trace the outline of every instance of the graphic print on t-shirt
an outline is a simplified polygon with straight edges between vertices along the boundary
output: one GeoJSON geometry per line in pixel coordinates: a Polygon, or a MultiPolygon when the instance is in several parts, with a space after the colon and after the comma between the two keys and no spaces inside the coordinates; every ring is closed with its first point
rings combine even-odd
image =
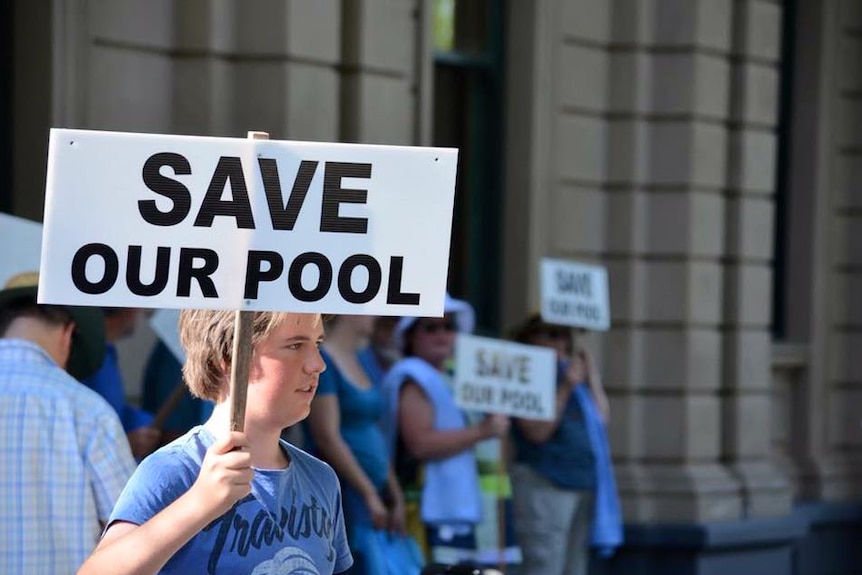
{"type": "Polygon", "coordinates": [[[320,575],[310,555],[296,547],[289,547],[279,551],[273,559],[265,561],[257,566],[254,570],[251,575],[320,575]]]}
{"type": "Polygon", "coordinates": [[[319,551],[313,555],[294,546],[286,547],[278,551],[275,556],[258,564],[252,574],[275,574],[320,575],[312,557],[316,556],[330,565],[335,562],[336,554],[332,544],[333,520],[328,510],[312,494],[307,501],[300,500],[296,491],[292,489],[289,507],[281,506],[277,517],[266,510],[254,496],[249,495],[218,519],[205,528],[205,532],[215,533],[216,537],[207,565],[207,573],[214,575],[222,560],[232,564],[230,555],[241,557],[254,556],[262,549],[281,546],[287,536],[288,543],[309,540],[307,549],[319,551]]]}

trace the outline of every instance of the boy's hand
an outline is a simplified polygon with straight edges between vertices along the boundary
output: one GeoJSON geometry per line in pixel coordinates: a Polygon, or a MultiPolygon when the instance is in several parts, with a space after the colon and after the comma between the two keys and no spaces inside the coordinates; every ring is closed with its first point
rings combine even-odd
{"type": "Polygon", "coordinates": [[[207,451],[199,475],[192,488],[203,505],[212,509],[216,517],[226,512],[238,501],[250,493],[253,474],[248,439],[244,432],[231,432],[228,436],[215,442],[207,451]]]}

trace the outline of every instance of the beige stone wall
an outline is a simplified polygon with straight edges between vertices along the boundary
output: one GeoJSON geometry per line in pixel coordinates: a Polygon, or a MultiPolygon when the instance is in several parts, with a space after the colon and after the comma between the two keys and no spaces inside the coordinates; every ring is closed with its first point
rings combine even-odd
{"type": "Polygon", "coordinates": [[[193,0],[188,2],[135,0],[119,3],[106,0],[73,0],[63,3],[55,27],[55,39],[62,47],[57,78],[56,97],[62,101],[55,114],[55,122],[87,128],[243,137],[248,129],[268,130],[273,138],[331,141],[341,140],[408,144],[420,140],[423,123],[418,120],[427,67],[417,66],[428,39],[423,1],[361,0],[346,2],[339,0],[259,0],[247,2],[193,0]]]}
{"type": "Polygon", "coordinates": [[[543,255],[602,262],[610,271],[613,329],[591,342],[601,358],[612,403],[612,442],[627,519],[635,521],[704,521],[779,514],[789,510],[790,492],[784,474],[772,464],[770,338],[772,232],[781,5],[764,0],[667,0],[659,1],[549,0],[528,6],[512,4],[510,20],[525,23],[524,29],[510,29],[509,91],[509,116],[530,118],[529,131],[516,124],[509,128],[510,158],[527,159],[517,166],[510,160],[508,228],[516,231],[506,248],[505,303],[510,318],[539,303],[535,276],[527,273],[543,255]]]}
{"type": "MultiPolygon", "coordinates": [[[[800,0],[788,213],[786,341],[773,342],[769,327],[774,264],[775,182],[782,4],[781,0],[510,0],[507,4],[505,207],[501,291],[503,325],[509,326],[538,304],[537,268],[543,255],[603,263],[610,271],[613,330],[588,341],[600,359],[612,403],[611,439],[626,516],[629,521],[710,521],[786,513],[792,497],[843,498],[859,496],[862,476],[862,371],[856,358],[862,342],[862,244],[862,144],[858,123],[862,102],[862,13],[857,0],[800,0]]],[[[431,142],[430,0],[182,0],[64,0],[49,5],[16,0],[16,28],[44,31],[15,39],[34,64],[19,69],[16,82],[16,212],[39,218],[49,125],[243,137],[248,129],[268,130],[274,138],[407,144],[431,142]]],[[[127,373],[138,374],[147,336],[127,347],[127,373]]]]}
{"type": "Polygon", "coordinates": [[[430,31],[426,3],[421,0],[404,1],[394,0],[361,0],[343,2],[343,20],[342,127],[341,136],[344,141],[409,145],[430,142],[429,122],[430,92],[430,31]]]}
{"type": "Polygon", "coordinates": [[[268,130],[274,138],[333,140],[339,137],[339,68],[341,60],[341,4],[336,0],[313,2],[266,0],[251,4],[221,1],[180,3],[139,1],[118,3],[105,0],[91,0],[82,3],[86,13],[86,34],[82,39],[80,68],[85,72],[75,123],[88,128],[234,136],[243,137],[248,129],[268,130]]]}
{"type": "Polygon", "coordinates": [[[723,455],[741,486],[745,516],[781,515],[789,509],[791,493],[785,476],[768,456],[772,453],[770,424],[772,407],[771,348],[772,275],[777,151],[778,95],[781,47],[781,4],[760,0],[738,0],[732,4],[731,81],[728,141],[729,145],[728,175],[726,188],[723,326],[723,455]]]}

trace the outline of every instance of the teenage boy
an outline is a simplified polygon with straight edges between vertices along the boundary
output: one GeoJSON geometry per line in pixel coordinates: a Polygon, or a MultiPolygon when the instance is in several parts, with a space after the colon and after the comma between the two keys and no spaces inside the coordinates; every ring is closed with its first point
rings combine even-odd
{"type": "Polygon", "coordinates": [[[230,403],[229,379],[234,328],[233,311],[185,310],[180,315],[180,336],[187,356],[183,374],[193,395],[217,402],[209,421],[145,458],[121,495],[99,546],[78,573],[144,574],[167,573],[247,574],[308,573],[313,575],[340,573],[352,566],[352,559],[346,539],[338,480],[329,466],[279,438],[283,429],[307,417],[320,374],[326,367],[318,349],[323,339],[323,326],[319,314],[256,312],[253,322],[252,349],[244,432],[228,432],[230,403]]]}

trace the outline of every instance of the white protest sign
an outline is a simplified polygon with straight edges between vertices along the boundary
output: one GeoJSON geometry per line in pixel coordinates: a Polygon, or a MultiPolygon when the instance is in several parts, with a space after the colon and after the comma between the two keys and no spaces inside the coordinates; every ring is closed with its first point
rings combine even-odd
{"type": "Polygon", "coordinates": [[[40,263],[40,254],[42,238],[42,227],[41,223],[4,213],[0,213],[0,266],[0,287],[4,286],[11,277],[20,273],[38,271],[40,263]]]}
{"type": "Polygon", "coordinates": [[[178,330],[179,310],[169,309],[159,309],[150,318],[149,323],[154,332],[159,338],[169,349],[181,365],[185,363],[185,351],[181,344],[178,330]]]}
{"type": "Polygon", "coordinates": [[[523,418],[551,420],[555,416],[556,356],[552,349],[468,335],[460,334],[456,341],[455,394],[456,403],[462,408],[479,411],[501,413],[523,418]]]}
{"type": "Polygon", "coordinates": [[[543,320],[550,323],[604,331],[610,328],[610,314],[607,273],[604,267],[544,258],[541,262],[541,288],[542,298],[541,315],[543,320]]]}
{"type": "Polygon", "coordinates": [[[50,138],[39,301],[50,303],[130,307],[222,309],[430,316],[443,315],[457,158],[454,149],[340,144],[53,129],[50,138]]]}

